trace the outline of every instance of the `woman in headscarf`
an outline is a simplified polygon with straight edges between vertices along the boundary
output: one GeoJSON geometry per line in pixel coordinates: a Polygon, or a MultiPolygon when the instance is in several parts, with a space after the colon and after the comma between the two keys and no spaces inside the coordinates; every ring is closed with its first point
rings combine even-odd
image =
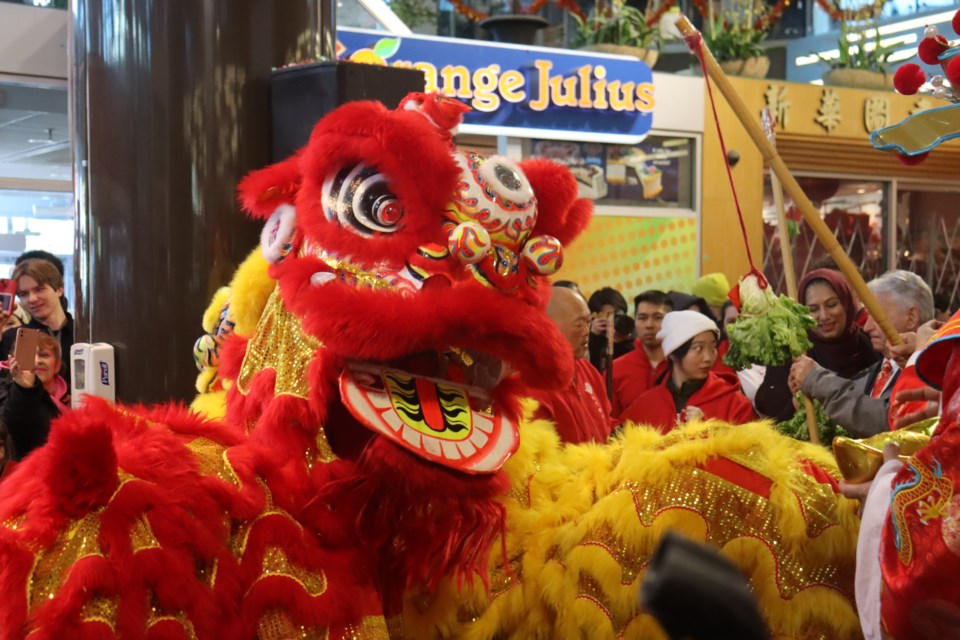
{"type": "MultiPolygon", "coordinates": [[[[871,345],[869,337],[864,333],[856,322],[857,311],[854,296],[849,286],[840,273],[830,269],[817,269],[807,274],[801,281],[798,288],[801,303],[809,307],[817,326],[809,331],[808,335],[814,345],[806,354],[819,364],[843,377],[852,379],[881,358],[871,345]]],[[[762,415],[781,421],[789,419],[795,412],[787,382],[791,363],[782,366],[767,367],[764,379],[757,392],[755,400],[757,411],[762,415]]]]}

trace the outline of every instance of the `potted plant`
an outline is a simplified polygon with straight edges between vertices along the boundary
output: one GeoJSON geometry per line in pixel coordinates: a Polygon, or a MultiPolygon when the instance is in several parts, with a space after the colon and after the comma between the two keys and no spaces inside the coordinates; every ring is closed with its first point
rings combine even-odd
{"type": "Polygon", "coordinates": [[[675,0],[666,0],[660,3],[652,2],[648,3],[646,12],[625,4],[625,0],[614,0],[610,3],[599,1],[585,18],[575,16],[579,26],[576,37],[576,43],[581,49],[634,56],[646,62],[650,68],[654,66],[658,57],[661,38],[659,24],[661,16],[675,4],[675,0]],[[655,4],[659,4],[659,8],[653,9],[655,4]]]}
{"type": "Polygon", "coordinates": [[[390,7],[403,22],[415,32],[423,32],[436,33],[437,5],[436,0],[391,0],[390,7]]]}
{"type": "Polygon", "coordinates": [[[831,67],[823,76],[824,85],[853,87],[869,89],[893,89],[893,75],[888,64],[889,58],[894,51],[894,47],[882,45],[878,26],[875,19],[869,22],[861,23],[843,20],[840,24],[840,36],[838,40],[839,55],[835,58],[827,58],[817,53],[821,61],[831,67]]]}
{"type": "MultiPolygon", "coordinates": [[[[522,0],[509,0],[495,4],[492,8],[495,14],[491,15],[470,6],[469,0],[450,0],[455,10],[460,14],[488,30],[495,41],[522,44],[533,44],[538,31],[549,24],[547,20],[536,14],[547,4],[548,0],[534,0],[526,6],[522,0]]],[[[581,18],[585,16],[579,5],[577,0],[553,0],[557,6],[581,18]]]]}
{"type": "Polygon", "coordinates": [[[779,2],[770,8],[761,0],[733,0],[729,2],[719,1],[719,10],[714,10],[714,3],[707,0],[694,1],[703,16],[705,24],[703,35],[704,41],[726,74],[758,78],[765,78],[769,69],[770,61],[761,45],[767,38],[770,28],[782,13],[785,2],[779,2]]]}

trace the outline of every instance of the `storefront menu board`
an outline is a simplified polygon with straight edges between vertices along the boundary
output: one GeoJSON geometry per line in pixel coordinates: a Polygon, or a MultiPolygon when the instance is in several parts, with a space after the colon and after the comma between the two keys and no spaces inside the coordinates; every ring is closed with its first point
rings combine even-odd
{"type": "Polygon", "coordinates": [[[639,144],[627,145],[533,139],[525,147],[524,156],[547,158],[566,165],[576,177],[580,196],[590,198],[602,204],[692,209],[693,143],[691,138],[677,137],[650,136],[639,144]]]}

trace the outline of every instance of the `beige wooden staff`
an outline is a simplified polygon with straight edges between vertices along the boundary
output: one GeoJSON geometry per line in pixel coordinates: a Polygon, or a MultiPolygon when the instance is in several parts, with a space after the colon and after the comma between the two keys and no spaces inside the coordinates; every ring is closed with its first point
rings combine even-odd
{"type": "Polygon", "coordinates": [[[849,283],[892,345],[902,345],[902,339],[890,323],[875,297],[868,287],[857,269],[803,191],[763,132],[760,126],[729,81],[704,43],[699,33],[684,15],[675,24],[693,51],[699,48],[702,53],[707,74],[724,96],[775,176],[779,179],[783,188],[799,209],[806,222],[813,230],[819,241],[833,258],[849,283]]]}
{"type": "MultiPolygon", "coordinates": [[[[771,186],[778,217],[778,234],[785,280],[788,294],[792,299],[799,302],[797,283],[785,210],[783,190],[779,180],[775,174],[771,173],[771,186]]],[[[820,444],[819,434],[815,410],[812,400],[805,394],[801,394],[804,407],[810,442],[814,444],[820,444]]],[[[775,150],[775,138],[772,114],[765,107],[762,120],[765,136],[775,150]]]]}

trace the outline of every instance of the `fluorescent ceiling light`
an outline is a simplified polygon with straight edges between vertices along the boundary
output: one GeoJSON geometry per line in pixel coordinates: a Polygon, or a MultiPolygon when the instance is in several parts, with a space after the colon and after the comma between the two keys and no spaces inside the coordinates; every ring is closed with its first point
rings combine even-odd
{"type": "Polygon", "coordinates": [[[934,25],[951,21],[955,13],[953,10],[943,12],[931,15],[893,23],[880,27],[879,32],[883,35],[924,27],[928,25],[934,25]]]}

